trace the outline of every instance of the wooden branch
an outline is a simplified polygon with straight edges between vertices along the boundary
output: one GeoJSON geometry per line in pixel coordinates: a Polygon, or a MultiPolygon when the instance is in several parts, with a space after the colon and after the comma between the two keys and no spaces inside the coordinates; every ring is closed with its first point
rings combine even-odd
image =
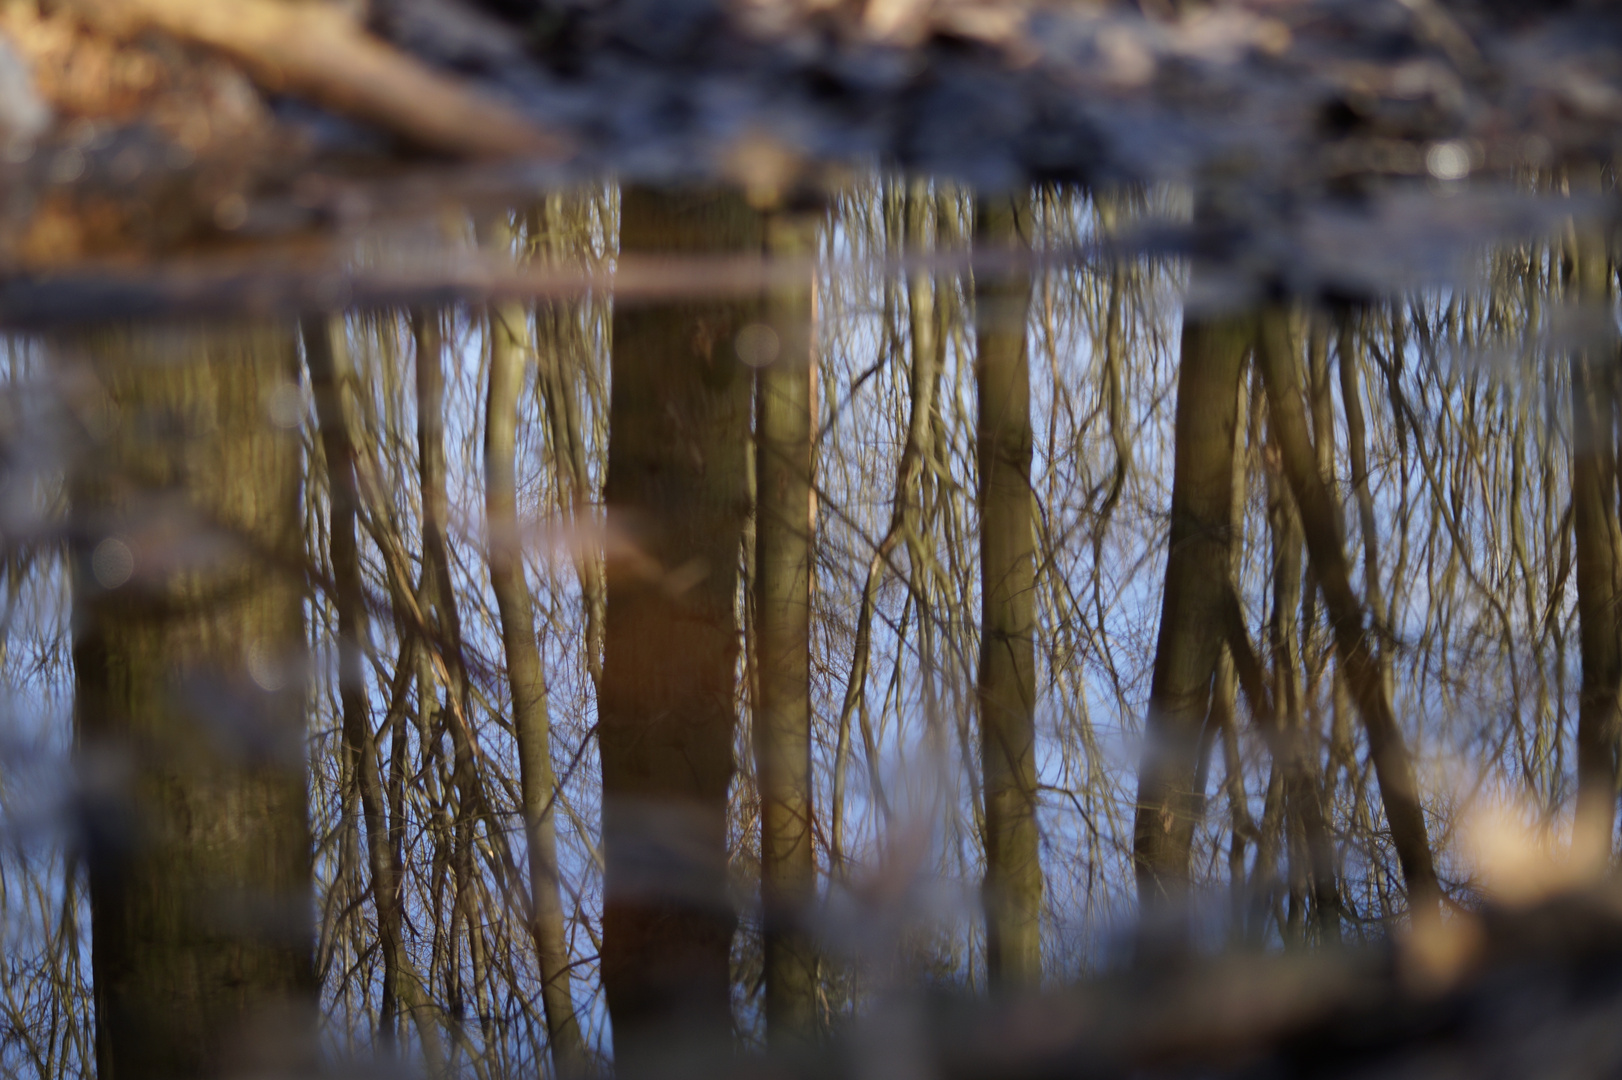
{"type": "Polygon", "coordinates": [[[376,125],[423,148],[461,157],[496,158],[512,157],[561,158],[570,152],[565,138],[542,129],[513,108],[487,97],[460,81],[434,71],[367,32],[344,13],[325,3],[276,0],[76,0],[75,9],[104,31],[125,35],[152,29],[223,53],[241,63],[263,89],[303,97],[335,112],[376,125]]]}

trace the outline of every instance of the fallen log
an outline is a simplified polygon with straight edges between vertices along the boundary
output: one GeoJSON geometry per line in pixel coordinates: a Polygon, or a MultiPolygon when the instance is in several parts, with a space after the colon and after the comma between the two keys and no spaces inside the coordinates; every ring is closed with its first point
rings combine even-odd
{"type": "Polygon", "coordinates": [[[299,96],[342,115],[373,124],[421,148],[460,157],[561,159],[569,155],[569,143],[562,135],[547,131],[517,110],[427,66],[366,32],[346,13],[325,3],[285,3],[278,0],[73,0],[76,11],[98,28],[124,37],[150,30],[221,52],[240,64],[264,91],[299,96]]]}

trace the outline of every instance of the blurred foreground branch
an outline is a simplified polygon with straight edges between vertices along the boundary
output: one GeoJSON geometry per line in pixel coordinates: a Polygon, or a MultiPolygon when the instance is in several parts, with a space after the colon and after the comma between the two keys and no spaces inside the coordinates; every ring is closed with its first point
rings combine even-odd
{"type": "Polygon", "coordinates": [[[151,29],[225,53],[242,64],[266,91],[302,96],[341,114],[372,123],[423,148],[457,156],[486,158],[566,156],[567,145],[560,136],[544,131],[515,110],[433,70],[369,34],[343,12],[324,3],[285,3],[278,0],[75,0],[84,17],[111,33],[128,35],[151,29]]]}

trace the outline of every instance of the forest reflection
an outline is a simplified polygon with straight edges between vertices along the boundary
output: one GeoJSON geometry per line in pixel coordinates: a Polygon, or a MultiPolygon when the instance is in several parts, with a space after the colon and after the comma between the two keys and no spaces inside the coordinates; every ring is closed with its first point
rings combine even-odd
{"type": "Polygon", "coordinates": [[[674,1043],[810,1041],[906,989],[1059,986],[1162,948],[1292,948],[1379,939],[1410,916],[1531,888],[1524,860],[1590,832],[1550,883],[1580,874],[1580,850],[1611,850],[1622,643],[1615,626],[1618,544],[1612,268],[1585,230],[1484,255],[1472,283],[1362,303],[1212,307],[1224,271],[1161,257],[951,266],[914,256],[993,249],[1074,251],[1140,223],[1189,217],[1186,192],[1042,187],[1010,199],[925,180],[873,176],[817,206],[761,210],[735,195],[580,189],[449,224],[458,243],[525,264],[602,272],[623,252],[813,255],[804,283],[761,295],[615,304],[612,295],[10,337],[3,352],[3,645],[0,1072],[46,1078],[94,1073],[96,1004],[154,1075],[191,1075],[164,1041],[208,1045],[208,1068],[234,1068],[223,1027],[255,1065],[398,1057],[433,1073],[501,1078],[617,1062],[644,1075],[667,1065],[674,1043]],[[180,1021],[143,996],[139,971],[166,947],[271,988],[180,1021]],[[312,986],[320,1000],[319,1048],[301,1045],[298,998],[312,986]],[[309,851],[313,889],[279,876],[309,851]]]}

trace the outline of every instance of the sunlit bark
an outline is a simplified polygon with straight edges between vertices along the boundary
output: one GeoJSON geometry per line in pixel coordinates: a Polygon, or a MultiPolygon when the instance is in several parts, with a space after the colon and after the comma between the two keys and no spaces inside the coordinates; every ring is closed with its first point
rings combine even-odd
{"type": "MultiPolygon", "coordinates": [[[[1037,820],[1034,636],[1034,510],[1030,477],[1032,450],[1029,373],[1026,334],[1031,284],[1028,270],[1000,275],[993,270],[976,274],[974,287],[978,402],[977,445],[979,480],[981,579],[981,645],[978,680],[985,815],[987,970],[993,988],[1037,985],[1041,978],[1040,925],[1043,887],[1037,820]]],[[[976,252],[1020,254],[1029,251],[1030,201],[1023,196],[979,199],[975,207],[976,252]]]]}

